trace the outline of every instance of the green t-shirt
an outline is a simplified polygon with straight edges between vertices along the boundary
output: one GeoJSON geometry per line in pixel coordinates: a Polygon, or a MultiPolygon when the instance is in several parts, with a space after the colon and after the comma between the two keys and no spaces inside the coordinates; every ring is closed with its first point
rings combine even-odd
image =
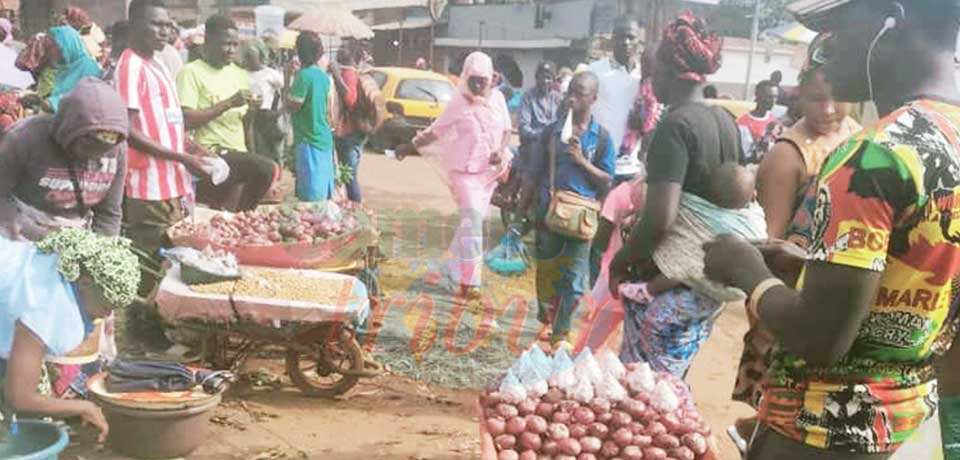
{"type": "MultiPolygon", "coordinates": [[[[230,64],[219,69],[210,66],[207,62],[198,59],[185,65],[177,77],[177,88],[181,105],[185,109],[203,110],[210,107],[223,100],[228,99],[241,90],[249,90],[249,77],[246,71],[234,64],[230,64]]],[[[246,105],[226,111],[220,116],[201,127],[194,130],[193,139],[199,144],[205,147],[219,147],[237,151],[246,152],[243,118],[247,110],[246,105]]]]}
{"type": "Polygon", "coordinates": [[[330,91],[331,80],[327,74],[317,66],[314,65],[298,71],[290,90],[291,99],[301,101],[303,105],[300,110],[293,115],[293,124],[296,144],[308,143],[320,150],[331,150],[333,146],[333,138],[331,129],[328,122],[328,113],[327,102],[330,91]]]}

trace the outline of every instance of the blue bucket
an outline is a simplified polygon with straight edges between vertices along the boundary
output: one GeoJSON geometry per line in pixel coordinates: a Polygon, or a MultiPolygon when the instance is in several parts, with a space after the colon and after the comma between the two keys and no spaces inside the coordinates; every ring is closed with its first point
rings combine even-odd
{"type": "Polygon", "coordinates": [[[66,429],[53,423],[36,420],[19,420],[18,425],[18,433],[14,435],[5,435],[0,441],[0,458],[11,460],[58,460],[60,453],[68,446],[69,438],[66,429]]]}

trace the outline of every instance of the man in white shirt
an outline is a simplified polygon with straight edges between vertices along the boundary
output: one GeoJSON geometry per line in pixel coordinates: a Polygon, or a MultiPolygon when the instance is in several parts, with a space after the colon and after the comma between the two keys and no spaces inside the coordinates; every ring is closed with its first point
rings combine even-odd
{"type": "Polygon", "coordinates": [[[628,118],[640,86],[641,76],[636,50],[640,31],[639,24],[634,20],[620,18],[615,25],[612,36],[613,46],[613,57],[596,61],[589,65],[589,70],[598,76],[600,83],[598,99],[593,109],[593,116],[610,134],[619,154],[616,160],[616,173],[614,184],[630,179],[642,170],[642,165],[636,155],[629,152],[623,153],[619,151],[624,136],[627,130],[628,118]]]}

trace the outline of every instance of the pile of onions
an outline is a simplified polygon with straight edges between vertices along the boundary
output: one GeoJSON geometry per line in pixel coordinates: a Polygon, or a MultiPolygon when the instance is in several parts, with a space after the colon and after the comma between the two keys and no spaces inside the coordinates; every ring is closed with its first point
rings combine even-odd
{"type": "Polygon", "coordinates": [[[198,240],[200,247],[207,245],[224,248],[267,246],[284,243],[311,243],[350,232],[360,226],[357,218],[349,214],[338,220],[328,215],[308,207],[304,206],[293,209],[285,210],[256,210],[237,213],[230,219],[220,215],[213,217],[210,222],[197,224],[185,223],[176,226],[173,230],[175,237],[192,237],[198,240]]]}
{"type": "Polygon", "coordinates": [[[576,401],[559,388],[551,386],[546,394],[538,398],[528,398],[518,403],[509,403],[497,389],[485,390],[480,397],[486,431],[493,439],[499,460],[696,460],[705,458],[710,430],[695,408],[683,383],[668,374],[655,375],[656,391],[630,384],[638,381],[637,372],[643,372],[636,365],[628,364],[626,373],[620,380],[629,395],[621,401],[612,401],[598,397],[586,404],[576,401]],[[664,403],[661,396],[667,387],[677,398],[671,402],[664,403]]]}

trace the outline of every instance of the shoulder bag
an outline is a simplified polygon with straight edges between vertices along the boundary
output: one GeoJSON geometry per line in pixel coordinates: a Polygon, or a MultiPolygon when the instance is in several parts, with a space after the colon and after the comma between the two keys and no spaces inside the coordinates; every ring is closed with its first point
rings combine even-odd
{"type": "MultiPolygon", "coordinates": [[[[551,138],[547,145],[549,160],[549,181],[550,201],[545,220],[546,226],[552,231],[571,238],[588,241],[594,237],[598,228],[601,203],[597,200],[583,196],[571,191],[556,191],[555,186],[556,164],[556,139],[551,138]]],[[[606,144],[606,131],[601,127],[597,155],[605,156],[606,144]]]]}

